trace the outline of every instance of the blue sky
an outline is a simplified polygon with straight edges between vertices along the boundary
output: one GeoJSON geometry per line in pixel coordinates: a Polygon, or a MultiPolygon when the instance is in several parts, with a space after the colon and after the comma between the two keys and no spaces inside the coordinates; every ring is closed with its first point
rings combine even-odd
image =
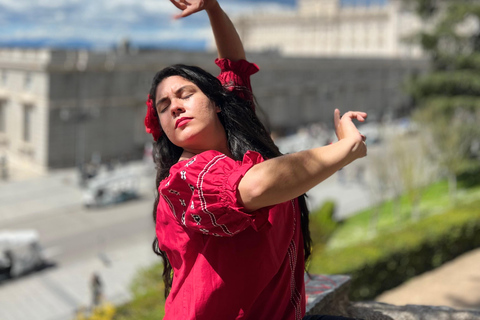
{"type": "MultiPolygon", "coordinates": [[[[170,17],[178,11],[168,0],[49,0],[42,1],[34,0],[0,0],[0,45],[49,46],[84,46],[102,49],[111,47],[126,37],[135,45],[142,46],[160,46],[177,47],[189,49],[203,49],[211,36],[207,17],[203,12],[187,18],[175,21],[170,17]]],[[[275,12],[295,9],[296,0],[220,0],[221,5],[231,16],[259,12],[275,12]]],[[[361,3],[383,2],[387,0],[341,0],[344,5],[353,5],[361,3]]]]}
{"type": "MultiPolygon", "coordinates": [[[[20,45],[87,46],[99,48],[108,48],[125,38],[129,38],[134,45],[151,46],[163,45],[190,48],[202,48],[210,37],[210,33],[207,16],[203,13],[199,13],[187,18],[175,21],[170,17],[178,11],[168,0],[52,0],[45,1],[31,0],[0,0],[0,45],[20,45]]],[[[231,15],[253,12],[292,10],[295,4],[295,0],[220,0],[221,5],[231,15]]]]}

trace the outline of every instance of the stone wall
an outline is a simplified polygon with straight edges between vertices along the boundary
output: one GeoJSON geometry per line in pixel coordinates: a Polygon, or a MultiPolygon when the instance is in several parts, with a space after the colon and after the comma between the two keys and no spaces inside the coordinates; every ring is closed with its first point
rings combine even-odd
{"type": "Polygon", "coordinates": [[[306,315],[328,315],[348,317],[367,320],[480,320],[480,311],[470,310],[458,310],[446,307],[413,305],[399,306],[370,301],[366,302],[350,302],[348,297],[350,278],[344,275],[306,275],[305,279],[307,300],[306,315]]]}
{"type": "MultiPolygon", "coordinates": [[[[32,167],[51,168],[72,166],[97,154],[103,159],[142,157],[142,147],[152,139],[144,132],[143,117],[145,110],[145,100],[155,72],[166,66],[177,63],[197,65],[216,75],[220,71],[214,64],[215,54],[206,52],[156,51],[121,51],[98,52],[61,50],[1,49],[0,54],[0,69],[1,73],[0,94],[3,122],[7,123],[5,132],[0,132],[0,153],[8,152],[10,159],[21,158],[32,167]],[[31,131],[35,133],[30,141],[23,141],[22,134],[25,111],[22,107],[27,104],[32,105],[31,131]]],[[[319,122],[331,125],[333,110],[363,110],[369,113],[370,121],[407,114],[411,107],[410,98],[402,91],[406,76],[423,73],[428,67],[426,60],[372,59],[288,58],[269,53],[265,54],[249,54],[249,60],[258,64],[262,70],[252,77],[252,83],[259,106],[267,115],[271,130],[286,133],[294,131],[299,127],[319,122]]]]}

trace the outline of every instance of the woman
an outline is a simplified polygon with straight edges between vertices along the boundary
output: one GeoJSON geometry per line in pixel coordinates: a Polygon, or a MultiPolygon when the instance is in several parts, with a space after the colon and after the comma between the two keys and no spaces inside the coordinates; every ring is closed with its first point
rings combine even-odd
{"type": "Polygon", "coordinates": [[[177,17],[184,17],[201,10],[208,12],[218,51],[217,65],[222,69],[218,79],[199,68],[181,65],[167,67],[155,75],[147,102],[148,110],[145,122],[147,129],[154,137],[154,159],[157,165],[157,195],[154,208],[157,238],[154,243],[154,250],[164,257],[164,277],[166,288],[166,319],[302,319],[305,312],[304,266],[310,253],[311,241],[308,229],[308,211],[305,204],[304,193],[352,161],[367,154],[364,139],[351,120],[365,121],[366,114],[362,112],[349,112],[340,117],[339,111],[335,109],[335,125],[339,141],[332,145],[282,156],[256,115],[249,79],[250,75],[258,71],[258,67],[246,61],[242,44],[232,24],[216,0],[170,1],[182,11],[177,17]]]}

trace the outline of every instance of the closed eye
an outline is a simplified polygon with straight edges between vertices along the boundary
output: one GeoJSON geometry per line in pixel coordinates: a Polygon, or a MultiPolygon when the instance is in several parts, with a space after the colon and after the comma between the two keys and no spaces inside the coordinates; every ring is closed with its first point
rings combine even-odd
{"type": "Polygon", "coordinates": [[[164,103],[158,107],[161,107],[156,110],[160,109],[159,113],[162,113],[167,110],[170,105],[171,104],[166,102],[164,103]]]}

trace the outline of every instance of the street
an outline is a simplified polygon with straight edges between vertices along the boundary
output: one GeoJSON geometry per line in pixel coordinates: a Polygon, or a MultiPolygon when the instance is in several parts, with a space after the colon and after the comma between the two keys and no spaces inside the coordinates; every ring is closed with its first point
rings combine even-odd
{"type": "MultiPolygon", "coordinates": [[[[153,192],[153,173],[146,173],[142,163],[138,162],[128,165],[140,175],[140,198],[127,202],[102,208],[88,209],[82,206],[82,190],[77,187],[75,169],[57,171],[45,176],[19,181],[0,183],[0,224],[2,230],[11,230],[34,229],[38,231],[45,254],[52,264],[43,270],[26,275],[17,279],[0,281],[0,320],[59,320],[72,319],[76,311],[90,306],[92,297],[90,282],[93,273],[98,273],[103,283],[104,297],[108,302],[121,303],[131,299],[129,288],[132,279],[139,269],[161,260],[152,252],[151,245],[154,235],[152,216],[153,192]]],[[[344,218],[371,203],[368,190],[355,174],[358,170],[356,166],[363,166],[367,160],[363,159],[342,170],[341,176],[336,174],[308,192],[310,208],[316,208],[324,201],[330,199],[336,201],[336,218],[344,218]]]]}
{"type": "MultiPolygon", "coordinates": [[[[28,319],[49,320],[72,319],[77,310],[89,307],[91,302],[90,281],[94,272],[99,274],[103,283],[105,300],[115,303],[121,303],[130,300],[129,284],[139,268],[148,266],[159,260],[151,251],[151,243],[154,237],[154,228],[152,220],[153,187],[149,178],[143,179],[140,188],[141,198],[126,203],[102,208],[87,209],[81,204],[82,193],[76,184],[74,170],[67,170],[46,176],[17,182],[1,182],[0,187],[0,224],[2,230],[13,230],[36,229],[40,236],[40,241],[50,265],[40,271],[28,274],[17,279],[0,281],[0,320],[15,320],[28,319]]],[[[141,172],[141,166],[137,170],[141,172]]]]}

